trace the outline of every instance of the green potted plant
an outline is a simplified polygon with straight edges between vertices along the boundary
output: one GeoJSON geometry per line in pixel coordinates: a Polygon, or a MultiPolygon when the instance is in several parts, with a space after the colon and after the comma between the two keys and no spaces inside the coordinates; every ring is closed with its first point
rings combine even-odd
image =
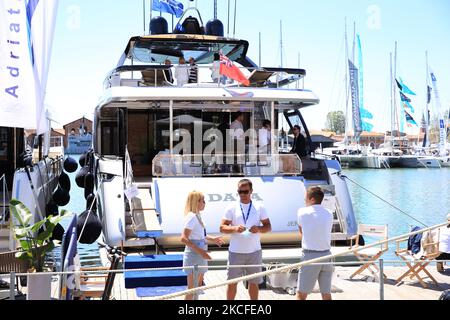
{"type": "MultiPolygon", "coordinates": [[[[47,217],[31,225],[33,215],[27,207],[21,202],[13,198],[10,202],[10,210],[14,218],[13,229],[13,233],[15,238],[20,244],[19,252],[16,254],[16,258],[28,261],[29,265],[29,273],[39,273],[44,271],[44,266],[46,254],[52,251],[59,242],[51,239],[54,228],[64,217],[68,212],[64,210],[61,211],[60,215],[47,217]]],[[[50,298],[51,282],[51,275],[46,274],[28,276],[27,283],[27,300],[41,300],[50,298]]]]}

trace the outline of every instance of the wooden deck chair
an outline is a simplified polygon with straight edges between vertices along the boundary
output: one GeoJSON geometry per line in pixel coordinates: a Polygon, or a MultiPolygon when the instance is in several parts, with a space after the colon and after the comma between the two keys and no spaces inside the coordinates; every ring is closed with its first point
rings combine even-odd
{"type": "Polygon", "coordinates": [[[397,279],[396,282],[398,284],[405,278],[409,276],[410,279],[417,278],[422,286],[425,288],[429,287],[422,277],[420,273],[423,272],[437,285],[439,284],[426,268],[435,258],[439,256],[439,239],[440,229],[424,232],[421,242],[421,251],[414,255],[410,250],[401,248],[401,244],[408,241],[409,238],[400,239],[396,241],[396,249],[395,254],[405,262],[408,270],[397,279]]]}
{"type": "Polygon", "coordinates": [[[75,258],[75,270],[78,271],[75,275],[75,285],[74,296],[81,300],[88,298],[102,298],[106,285],[106,281],[108,277],[107,273],[99,273],[97,272],[93,273],[93,271],[103,271],[110,270],[110,267],[99,267],[81,268],[78,255],[75,258]]]}
{"type": "MultiPolygon", "coordinates": [[[[388,250],[388,243],[380,244],[380,247],[374,247],[360,250],[356,251],[360,246],[358,243],[360,236],[376,237],[380,240],[388,240],[388,225],[373,225],[359,224],[357,234],[351,238],[351,249],[355,249],[354,254],[359,260],[365,263],[350,276],[350,279],[361,273],[367,269],[375,278],[375,279],[379,280],[379,269],[375,262],[388,250]],[[355,241],[355,244],[352,242],[355,241]],[[371,269],[375,269],[375,271],[371,269]]],[[[382,275],[386,278],[385,274],[382,275]]]]}

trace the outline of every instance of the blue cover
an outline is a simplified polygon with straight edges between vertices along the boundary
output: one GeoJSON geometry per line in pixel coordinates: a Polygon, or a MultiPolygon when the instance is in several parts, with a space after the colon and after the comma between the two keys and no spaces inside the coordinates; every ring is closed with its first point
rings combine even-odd
{"type": "Polygon", "coordinates": [[[160,230],[156,231],[137,231],[136,233],[137,237],[142,238],[157,238],[161,237],[163,232],[160,230]]]}
{"type": "Polygon", "coordinates": [[[182,267],[183,263],[183,255],[147,255],[145,256],[125,256],[124,267],[126,269],[153,268],[163,268],[178,267],[182,267]]]}
{"type": "Polygon", "coordinates": [[[125,272],[124,276],[125,280],[125,288],[129,289],[132,288],[144,287],[177,286],[187,285],[187,278],[186,273],[182,270],[168,270],[166,271],[144,271],[140,272],[136,271],[129,272],[125,272]]]}
{"type": "MultiPolygon", "coordinates": [[[[77,236],[76,227],[73,227],[65,259],[63,265],[63,270],[66,271],[75,270],[74,265],[74,258],[77,254],[77,236]]],[[[66,295],[66,300],[73,300],[74,279],[74,275],[65,274],[63,277],[63,285],[67,286],[66,295]]]]}
{"type": "Polygon", "coordinates": [[[139,297],[153,297],[165,295],[174,293],[187,290],[187,286],[173,286],[169,287],[142,287],[136,288],[136,295],[139,297]]]}
{"type": "MultiPolygon", "coordinates": [[[[422,233],[421,233],[409,237],[408,240],[407,249],[411,251],[413,254],[417,254],[420,250],[421,249],[421,245],[422,233]]],[[[414,232],[420,230],[421,228],[417,226],[416,226],[411,229],[411,232],[414,232]]]]}
{"type": "MultiPolygon", "coordinates": [[[[61,271],[63,271],[64,265],[65,256],[68,249],[72,234],[74,226],[76,229],[77,223],[77,216],[78,215],[74,214],[72,219],[65,232],[62,239],[61,252],[61,271]]],[[[75,236],[77,239],[77,233],[75,228],[75,236]]]]}

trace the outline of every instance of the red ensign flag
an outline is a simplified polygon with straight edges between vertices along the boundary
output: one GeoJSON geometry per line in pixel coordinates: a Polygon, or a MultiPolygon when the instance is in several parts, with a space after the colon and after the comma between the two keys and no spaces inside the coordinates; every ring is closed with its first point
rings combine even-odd
{"type": "Polygon", "coordinates": [[[229,58],[221,54],[220,55],[220,68],[219,73],[239,82],[246,86],[249,86],[250,82],[240,70],[239,68],[234,65],[232,61],[228,59],[229,58]]]}

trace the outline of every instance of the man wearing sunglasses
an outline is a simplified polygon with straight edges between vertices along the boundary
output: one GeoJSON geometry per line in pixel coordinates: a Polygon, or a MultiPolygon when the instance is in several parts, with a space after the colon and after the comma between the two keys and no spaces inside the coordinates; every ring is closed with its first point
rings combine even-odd
{"type": "MultiPolygon", "coordinates": [[[[226,234],[230,234],[229,255],[228,266],[238,265],[242,266],[249,265],[262,265],[262,251],[260,239],[260,233],[266,233],[271,231],[271,224],[264,207],[259,203],[253,202],[251,197],[253,190],[251,181],[247,179],[239,180],[238,186],[239,202],[229,207],[226,211],[224,217],[221,222],[220,231],[226,234]]],[[[241,267],[237,268],[228,268],[228,280],[234,279],[242,276],[257,273],[262,271],[262,267],[241,267]]],[[[259,285],[263,280],[261,276],[248,281],[248,287],[249,295],[251,300],[257,300],[259,292],[259,285]]],[[[227,300],[234,300],[237,292],[237,283],[228,285],[227,292],[227,300]]]]}

